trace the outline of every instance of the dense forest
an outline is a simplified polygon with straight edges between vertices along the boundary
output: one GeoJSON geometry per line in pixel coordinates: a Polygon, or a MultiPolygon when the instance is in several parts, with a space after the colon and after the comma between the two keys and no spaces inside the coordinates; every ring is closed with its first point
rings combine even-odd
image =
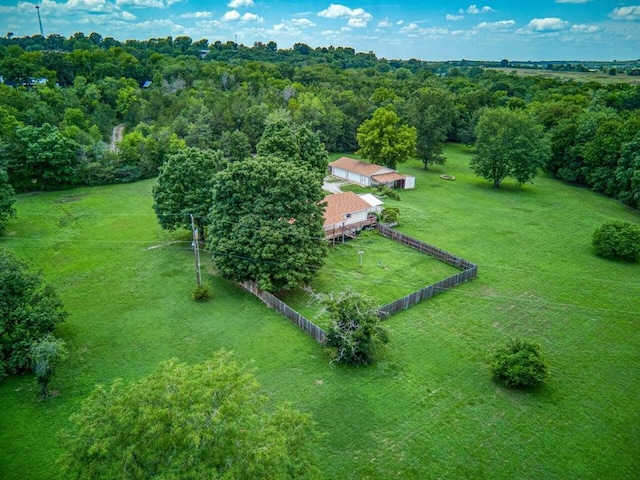
{"type": "Polygon", "coordinates": [[[626,84],[580,83],[532,76],[520,78],[468,62],[452,63],[378,59],[374,53],[358,53],[347,47],[312,48],[299,42],[290,49],[279,49],[275,42],[257,43],[249,47],[230,42],[194,41],[186,36],[122,42],[96,33],[77,33],[68,38],[58,35],[23,37],[6,36],[0,39],[0,168],[15,192],[126,182],[156,176],[167,155],[189,147],[230,151],[241,136],[254,150],[262,134],[267,114],[285,107],[297,124],[305,124],[318,132],[328,151],[343,152],[357,150],[356,129],[381,106],[391,106],[405,123],[418,129],[418,154],[427,165],[444,161],[439,154],[442,141],[473,144],[476,123],[484,108],[504,107],[525,112],[544,128],[552,149],[544,170],[564,181],[583,185],[617,199],[634,208],[640,207],[640,87],[626,84]],[[124,136],[115,149],[112,140],[113,128],[124,124],[124,136]]]}

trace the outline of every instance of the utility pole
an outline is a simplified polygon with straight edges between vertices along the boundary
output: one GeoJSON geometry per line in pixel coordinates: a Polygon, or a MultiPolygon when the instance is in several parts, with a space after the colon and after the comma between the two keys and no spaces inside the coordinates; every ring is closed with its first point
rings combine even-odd
{"type": "Polygon", "coordinates": [[[201,286],[200,260],[199,251],[199,234],[198,230],[195,226],[194,216],[192,213],[190,216],[192,229],[193,239],[192,243],[194,250],[195,264],[196,278],[197,286],[201,286]]]}
{"type": "Polygon", "coordinates": [[[39,24],[40,33],[42,37],[44,37],[43,28],[40,15],[40,7],[36,5],[35,7],[37,11],[37,13],[39,24]]]}

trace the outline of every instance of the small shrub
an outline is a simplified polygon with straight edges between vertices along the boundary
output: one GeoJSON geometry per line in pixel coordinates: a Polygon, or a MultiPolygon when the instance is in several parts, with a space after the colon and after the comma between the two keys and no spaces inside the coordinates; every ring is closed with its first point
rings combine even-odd
{"type": "Polygon", "coordinates": [[[212,295],[211,289],[209,285],[204,283],[196,286],[193,290],[191,296],[194,301],[200,302],[204,302],[210,299],[212,295]]]}
{"type": "Polygon", "coordinates": [[[592,243],[597,255],[610,259],[620,259],[630,261],[635,261],[640,255],[640,226],[627,221],[611,221],[605,223],[593,232],[592,243]]]}
{"type": "Polygon", "coordinates": [[[375,194],[379,196],[384,196],[394,200],[400,201],[400,196],[396,191],[389,187],[385,185],[380,185],[376,187],[375,188],[375,194]]]}
{"type": "Polygon", "coordinates": [[[399,209],[396,207],[385,207],[381,213],[378,220],[382,223],[394,223],[398,222],[399,216],[399,209]]]}
{"type": "Polygon", "coordinates": [[[373,363],[382,346],[388,342],[389,338],[386,330],[381,324],[375,300],[359,293],[351,288],[337,294],[318,294],[311,292],[313,297],[323,305],[323,312],[327,312],[333,321],[327,330],[325,345],[333,350],[333,361],[352,366],[364,366],[373,363]]]}
{"type": "Polygon", "coordinates": [[[491,358],[490,366],[494,379],[508,387],[523,388],[536,386],[544,382],[548,376],[548,367],[546,362],[542,355],[540,346],[538,344],[523,340],[515,339],[510,341],[504,346],[498,348],[491,358]]]}

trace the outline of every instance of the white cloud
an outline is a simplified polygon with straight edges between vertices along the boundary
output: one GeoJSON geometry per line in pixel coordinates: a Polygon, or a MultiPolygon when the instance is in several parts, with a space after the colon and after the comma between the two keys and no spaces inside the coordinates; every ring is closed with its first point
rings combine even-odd
{"type": "Polygon", "coordinates": [[[244,22],[250,22],[261,23],[265,20],[264,19],[256,14],[252,13],[244,13],[246,14],[242,15],[241,20],[244,22]]]}
{"type": "Polygon", "coordinates": [[[509,30],[517,24],[514,20],[502,20],[504,21],[490,22],[482,22],[475,27],[476,29],[483,30],[509,30]]]}
{"type": "Polygon", "coordinates": [[[412,22],[399,30],[400,33],[409,35],[410,36],[416,36],[420,35],[423,36],[436,37],[449,34],[449,31],[445,28],[434,27],[430,28],[420,28],[417,23],[412,22]]]}
{"type": "Polygon", "coordinates": [[[229,7],[233,9],[247,7],[252,7],[254,4],[253,0],[232,0],[226,5],[229,7]]]}
{"type": "Polygon", "coordinates": [[[598,32],[601,30],[600,27],[594,25],[578,24],[577,25],[573,25],[570,30],[571,32],[575,33],[579,33],[590,34],[598,32]]]}
{"type": "Polygon", "coordinates": [[[236,21],[240,20],[241,16],[239,12],[235,10],[232,10],[227,12],[222,16],[221,20],[224,22],[236,21]]]}
{"type": "Polygon", "coordinates": [[[361,28],[365,28],[367,25],[367,20],[366,20],[362,18],[351,18],[348,20],[348,24],[350,27],[361,28]]]}
{"type": "Polygon", "coordinates": [[[482,8],[478,8],[477,5],[473,4],[466,9],[466,11],[461,9],[459,13],[466,13],[475,15],[483,13],[487,13],[495,11],[490,7],[488,6],[483,6],[482,8]]]}
{"type": "Polygon", "coordinates": [[[631,21],[640,19],[640,6],[637,5],[633,6],[628,6],[616,8],[609,14],[609,17],[615,20],[631,20],[631,21]]]}
{"type": "Polygon", "coordinates": [[[445,18],[449,21],[459,21],[463,19],[465,17],[462,15],[457,15],[447,14],[445,18]]]}
{"type": "Polygon", "coordinates": [[[310,20],[306,18],[295,18],[291,20],[291,24],[298,26],[305,27],[315,27],[316,25],[315,23],[310,20]]]}
{"type": "Polygon", "coordinates": [[[406,26],[400,29],[400,33],[408,33],[417,31],[419,28],[417,24],[415,23],[411,23],[406,26]]]}
{"type": "MultiPolygon", "coordinates": [[[[136,7],[153,8],[166,8],[174,4],[179,2],[181,0],[116,0],[115,4],[118,6],[128,5],[136,7]]],[[[83,3],[88,1],[92,2],[99,1],[104,4],[104,0],[69,0],[68,4],[69,3],[77,1],[83,3]]]]}
{"type": "Polygon", "coordinates": [[[393,25],[388,19],[384,19],[386,20],[380,21],[377,25],[378,27],[383,28],[387,28],[392,26],[393,25]]]}
{"type": "Polygon", "coordinates": [[[568,22],[556,17],[549,17],[545,18],[535,18],[529,22],[528,27],[531,31],[540,32],[553,32],[562,30],[566,28],[568,24],[568,22]]]}
{"type": "Polygon", "coordinates": [[[253,13],[246,13],[242,15],[236,10],[232,10],[227,12],[222,16],[221,21],[224,22],[232,22],[237,21],[249,23],[263,23],[263,18],[253,13]]]}
{"type": "Polygon", "coordinates": [[[405,20],[400,20],[396,22],[396,25],[401,26],[399,25],[403,25],[404,21],[405,20]]]}
{"type": "Polygon", "coordinates": [[[335,4],[331,4],[328,8],[318,13],[317,15],[324,18],[334,19],[341,18],[348,18],[348,25],[352,27],[362,28],[367,26],[367,24],[373,17],[373,16],[361,8],[352,9],[343,5],[335,4]]]}
{"type": "Polygon", "coordinates": [[[188,13],[180,15],[180,18],[193,19],[201,19],[212,18],[213,15],[212,12],[204,11],[198,11],[196,12],[188,13]]]}

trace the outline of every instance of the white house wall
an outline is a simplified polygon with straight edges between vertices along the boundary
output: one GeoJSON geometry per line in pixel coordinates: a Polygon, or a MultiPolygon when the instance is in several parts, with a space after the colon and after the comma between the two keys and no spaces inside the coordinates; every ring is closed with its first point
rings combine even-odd
{"type": "Polygon", "coordinates": [[[331,225],[324,227],[325,231],[337,230],[341,229],[344,223],[344,226],[347,227],[352,224],[356,224],[357,223],[366,221],[368,218],[368,210],[364,210],[360,211],[351,213],[350,218],[344,218],[344,222],[341,222],[331,225]]]}
{"type": "Polygon", "coordinates": [[[415,187],[415,177],[411,176],[405,176],[405,189],[414,189],[415,187]]]}
{"type": "Polygon", "coordinates": [[[340,168],[336,167],[332,167],[332,174],[337,177],[359,184],[363,186],[370,186],[370,177],[362,175],[340,168]]]}

